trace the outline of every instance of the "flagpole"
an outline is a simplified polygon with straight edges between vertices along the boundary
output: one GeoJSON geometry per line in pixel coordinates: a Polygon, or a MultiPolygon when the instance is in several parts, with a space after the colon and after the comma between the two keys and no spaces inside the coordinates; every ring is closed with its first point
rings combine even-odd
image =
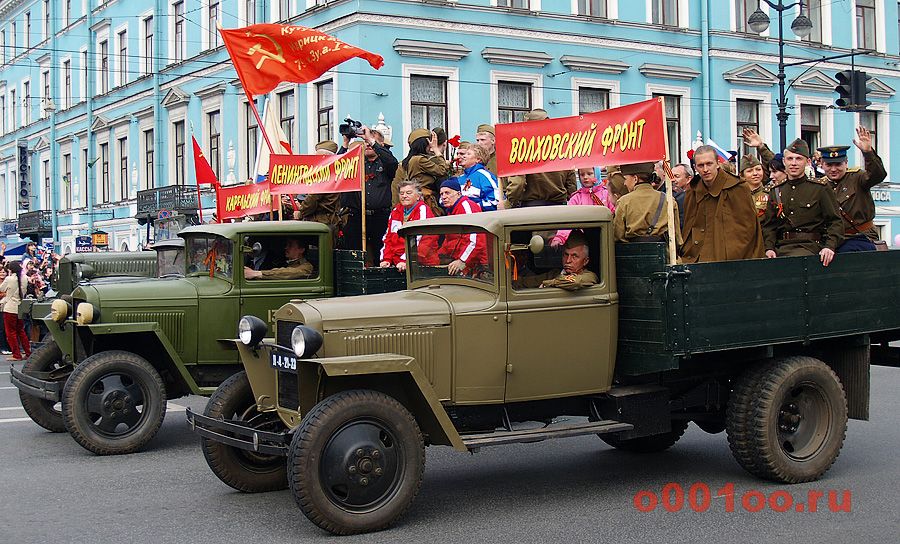
{"type": "MultiPolygon", "coordinates": [[[[197,193],[198,213],[200,224],[203,224],[202,202],[199,179],[197,179],[197,166],[195,163],[194,167],[195,177],[195,181],[197,193]]],[[[194,126],[191,120],[190,125],[192,140],[192,145],[195,140],[194,131],[194,126]]]]}

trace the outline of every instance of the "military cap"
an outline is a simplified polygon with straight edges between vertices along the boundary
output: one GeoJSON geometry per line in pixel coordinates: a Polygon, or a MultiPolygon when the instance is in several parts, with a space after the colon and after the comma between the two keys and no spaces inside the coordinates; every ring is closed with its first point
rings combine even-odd
{"type": "Polygon", "coordinates": [[[799,154],[807,158],[811,156],[808,144],[803,140],[798,138],[788,145],[786,150],[796,154],[799,154]]]}
{"type": "Polygon", "coordinates": [[[428,129],[420,128],[421,129],[416,129],[412,131],[409,135],[408,140],[408,144],[411,145],[416,140],[420,138],[426,138],[431,139],[431,133],[428,129]]]}
{"type": "Polygon", "coordinates": [[[524,121],[535,121],[548,119],[549,117],[547,113],[544,109],[537,108],[532,110],[524,115],[524,121]]]}
{"type": "Polygon", "coordinates": [[[850,146],[828,146],[816,149],[821,153],[822,159],[825,163],[839,163],[847,161],[847,152],[850,148],[850,146]]]}
{"type": "Polygon", "coordinates": [[[747,154],[742,157],[740,164],[740,172],[742,173],[746,170],[753,167],[757,166],[761,164],[757,157],[751,154],[747,154]]]}
{"type": "Polygon", "coordinates": [[[337,152],[338,148],[337,144],[334,142],[329,140],[325,140],[316,144],[315,149],[317,151],[323,150],[328,151],[333,154],[337,152]]]}
{"type": "Polygon", "coordinates": [[[493,125],[489,124],[479,124],[476,130],[476,133],[479,133],[484,132],[489,133],[493,135],[495,134],[495,129],[493,125]]]}
{"type": "Polygon", "coordinates": [[[572,230],[569,235],[563,247],[570,249],[584,245],[588,243],[583,231],[579,230],[572,230]]]}
{"type": "Polygon", "coordinates": [[[638,163],[621,165],[620,170],[621,174],[625,175],[648,174],[655,172],[655,163],[651,162],[644,162],[642,163],[638,163]]]}
{"type": "Polygon", "coordinates": [[[435,127],[433,131],[437,137],[437,143],[440,144],[447,142],[448,138],[445,129],[439,127],[435,127]]]}

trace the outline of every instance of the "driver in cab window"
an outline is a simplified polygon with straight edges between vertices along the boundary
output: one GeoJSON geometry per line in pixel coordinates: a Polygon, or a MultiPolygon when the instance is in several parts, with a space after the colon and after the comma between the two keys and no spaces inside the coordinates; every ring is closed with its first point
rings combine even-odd
{"type": "Polygon", "coordinates": [[[262,279],[280,280],[293,279],[300,279],[312,276],[314,268],[312,264],[304,258],[306,248],[298,239],[290,239],[286,242],[284,253],[287,262],[285,266],[266,270],[255,270],[251,267],[245,266],[244,271],[245,278],[249,280],[262,279]]]}
{"type": "Polygon", "coordinates": [[[586,269],[589,262],[589,253],[587,241],[581,231],[572,231],[564,246],[562,261],[562,270],[554,270],[541,274],[527,275],[520,279],[513,279],[513,287],[517,289],[555,287],[570,291],[574,291],[597,284],[599,280],[597,275],[593,271],[586,269]]]}

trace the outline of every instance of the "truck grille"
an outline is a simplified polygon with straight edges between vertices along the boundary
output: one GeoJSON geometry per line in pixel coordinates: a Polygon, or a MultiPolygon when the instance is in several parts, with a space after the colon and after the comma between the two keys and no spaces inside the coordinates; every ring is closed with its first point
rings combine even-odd
{"type": "Polygon", "coordinates": [[[285,348],[291,349],[291,341],[290,341],[292,333],[295,327],[300,324],[296,322],[278,321],[276,325],[276,344],[285,348]]]}
{"type": "Polygon", "coordinates": [[[117,323],[132,323],[155,322],[159,324],[162,330],[173,346],[176,352],[183,353],[184,345],[183,325],[184,323],[184,312],[178,311],[170,312],[114,312],[114,321],[117,323]]]}
{"type": "Polygon", "coordinates": [[[298,375],[293,373],[279,371],[277,375],[277,383],[278,405],[283,408],[295,411],[299,409],[299,384],[298,375]]]}

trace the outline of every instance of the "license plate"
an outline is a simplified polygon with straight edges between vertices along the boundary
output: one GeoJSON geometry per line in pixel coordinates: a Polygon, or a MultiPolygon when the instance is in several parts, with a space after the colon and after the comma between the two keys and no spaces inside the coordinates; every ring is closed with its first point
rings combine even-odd
{"type": "Polygon", "coordinates": [[[292,372],[296,373],[297,365],[297,357],[292,354],[281,352],[272,351],[269,356],[270,360],[270,366],[275,369],[292,372]]]}

